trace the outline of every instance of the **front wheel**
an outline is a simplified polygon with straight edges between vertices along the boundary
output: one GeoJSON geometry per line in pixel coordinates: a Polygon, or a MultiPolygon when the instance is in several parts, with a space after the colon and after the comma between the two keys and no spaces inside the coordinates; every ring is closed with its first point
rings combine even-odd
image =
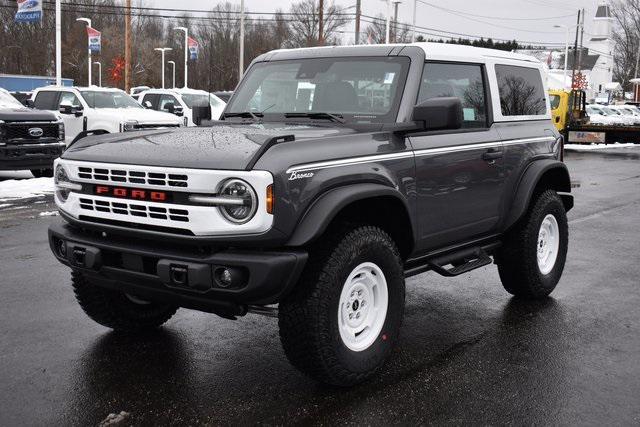
{"type": "Polygon", "coordinates": [[[563,203],[555,191],[547,190],[538,195],[531,203],[529,210],[521,221],[506,235],[501,249],[496,260],[501,280],[506,290],[514,296],[532,299],[536,299],[546,297],[554,290],[560,279],[564,268],[568,247],[568,226],[566,214],[563,203]]]}
{"type": "Polygon", "coordinates": [[[280,303],[279,316],[280,336],[286,355],[295,367],[318,381],[339,386],[350,386],[370,378],[386,361],[397,340],[404,310],[405,287],[402,263],[397,247],[389,235],[379,228],[368,226],[362,226],[324,242],[311,255],[310,262],[295,292],[280,303]]]}

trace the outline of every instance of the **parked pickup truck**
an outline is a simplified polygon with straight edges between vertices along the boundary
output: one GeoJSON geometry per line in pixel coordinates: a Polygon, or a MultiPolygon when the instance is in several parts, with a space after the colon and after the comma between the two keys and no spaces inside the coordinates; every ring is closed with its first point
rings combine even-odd
{"type": "Polygon", "coordinates": [[[199,107],[204,107],[208,109],[207,119],[211,119],[218,120],[226,105],[226,103],[213,94],[202,90],[197,90],[185,88],[176,88],[174,89],[150,89],[139,94],[138,100],[142,106],[149,109],[171,113],[183,118],[185,126],[196,126],[199,121],[194,115],[194,108],[199,107]]]}
{"type": "Polygon", "coordinates": [[[95,87],[86,88],[76,87],[60,87],[50,86],[34,90],[30,105],[36,108],[58,113],[62,115],[66,131],[66,143],[70,144],[88,135],[95,135],[149,129],[180,127],[183,123],[182,119],[171,114],[144,109],[137,101],[120,89],[95,87]]]}
{"type": "Polygon", "coordinates": [[[53,113],[28,109],[17,100],[5,89],[0,88],[0,170],[30,170],[35,177],[53,176],[53,161],[61,155],[65,148],[64,140],[65,136],[64,124],[60,118],[53,113]]]}
{"type": "Polygon", "coordinates": [[[496,262],[504,289],[519,298],[544,298],[554,290],[563,272],[568,244],[567,212],[573,205],[569,173],[562,160],[563,140],[551,121],[541,63],[529,56],[462,46],[420,43],[279,50],[260,55],[252,62],[220,119],[209,126],[85,138],[70,147],[56,163],[54,196],[64,222],[49,228],[50,247],[57,259],[71,268],[73,289],[81,307],[94,321],[118,331],[137,331],[161,326],[181,307],[209,312],[230,319],[250,313],[278,316],[283,349],[293,365],[319,381],[348,387],[372,377],[389,357],[401,331],[405,299],[405,278],[430,270],[450,278],[496,262]]]}

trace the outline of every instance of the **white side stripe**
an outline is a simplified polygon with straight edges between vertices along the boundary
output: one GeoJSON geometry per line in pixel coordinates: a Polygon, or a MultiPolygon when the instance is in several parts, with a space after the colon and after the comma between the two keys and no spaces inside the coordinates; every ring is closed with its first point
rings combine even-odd
{"type": "Polygon", "coordinates": [[[288,174],[312,170],[325,169],[344,166],[349,166],[382,161],[401,159],[412,157],[435,155],[455,152],[497,147],[508,145],[513,145],[540,142],[550,142],[555,141],[555,137],[535,137],[537,138],[518,139],[502,141],[454,146],[398,152],[394,153],[364,156],[345,159],[326,161],[299,165],[290,168],[285,172],[288,174]]]}

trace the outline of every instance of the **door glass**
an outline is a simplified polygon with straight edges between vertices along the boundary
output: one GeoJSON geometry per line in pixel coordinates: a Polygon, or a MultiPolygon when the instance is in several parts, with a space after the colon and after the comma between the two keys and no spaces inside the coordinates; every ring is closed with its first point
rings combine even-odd
{"type": "Polygon", "coordinates": [[[64,104],[73,106],[74,107],[78,107],[81,105],[77,97],[73,93],[69,92],[62,92],[60,98],[59,102],[59,106],[64,104]]]}
{"type": "Polygon", "coordinates": [[[59,92],[53,91],[42,91],[37,94],[34,101],[35,107],[36,109],[45,110],[57,110],[57,106],[56,102],[59,94],[59,92]]]}
{"type": "Polygon", "coordinates": [[[159,106],[158,110],[168,112],[167,104],[171,103],[175,106],[179,106],[180,105],[177,101],[175,97],[171,95],[162,95],[160,99],[159,106]]]}
{"type": "Polygon", "coordinates": [[[463,107],[463,128],[487,128],[485,89],[481,65],[440,63],[426,63],[424,70],[418,98],[418,104],[428,99],[440,97],[456,97],[460,99],[463,107]]]}

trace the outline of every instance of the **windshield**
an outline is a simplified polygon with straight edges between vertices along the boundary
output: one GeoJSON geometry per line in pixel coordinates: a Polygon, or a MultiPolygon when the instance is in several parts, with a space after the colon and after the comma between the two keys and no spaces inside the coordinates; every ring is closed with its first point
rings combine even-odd
{"type": "Polygon", "coordinates": [[[182,94],[182,99],[188,108],[192,109],[194,107],[205,107],[209,105],[214,109],[219,107],[224,106],[224,103],[216,97],[212,95],[208,94],[182,94]],[[209,102],[209,104],[206,103],[209,102]]]}
{"type": "Polygon", "coordinates": [[[16,99],[11,95],[8,93],[3,92],[5,91],[0,91],[0,108],[24,108],[24,105],[23,105],[16,99]]]}
{"type": "Polygon", "coordinates": [[[319,58],[259,63],[253,66],[243,80],[225,114],[246,112],[263,113],[265,121],[270,117],[281,119],[285,113],[309,114],[318,113],[328,113],[342,115],[346,121],[360,123],[382,123],[395,121],[398,107],[410,60],[404,57],[376,57],[374,58],[319,58]]]}
{"type": "Polygon", "coordinates": [[[550,105],[552,110],[554,110],[558,108],[560,104],[561,97],[558,95],[551,94],[550,97],[550,105]]]}
{"type": "Polygon", "coordinates": [[[607,112],[610,115],[622,115],[619,112],[609,107],[603,107],[603,110],[607,112]]]}
{"type": "Polygon", "coordinates": [[[90,91],[82,91],[81,94],[90,108],[143,108],[140,104],[131,97],[123,92],[90,91]]]}

